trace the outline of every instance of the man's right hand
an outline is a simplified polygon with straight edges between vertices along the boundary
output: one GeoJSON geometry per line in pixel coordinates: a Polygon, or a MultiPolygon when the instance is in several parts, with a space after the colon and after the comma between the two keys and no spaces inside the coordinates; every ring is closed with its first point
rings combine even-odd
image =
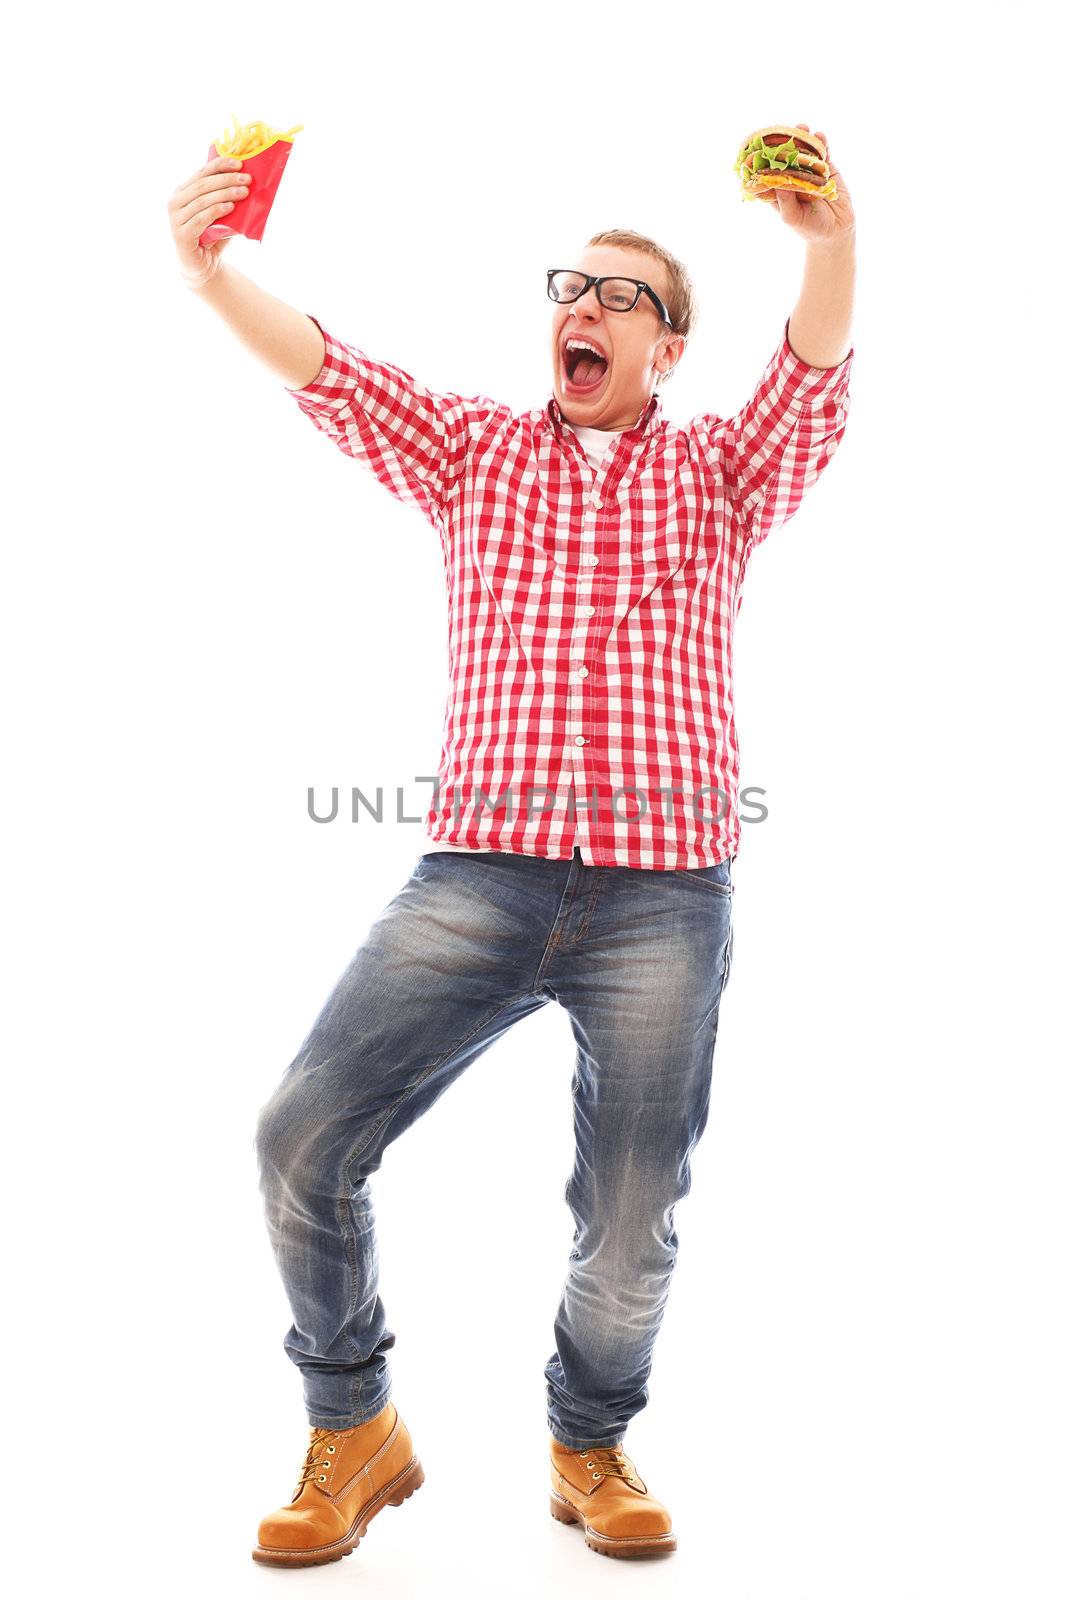
{"type": "Polygon", "coordinates": [[[220,265],[221,252],[232,241],[226,237],[203,248],[197,241],[209,225],[225,216],[247,192],[250,177],[227,157],[215,157],[175,190],[168,202],[168,215],[183,278],[190,289],[201,289],[213,279],[220,265]]]}

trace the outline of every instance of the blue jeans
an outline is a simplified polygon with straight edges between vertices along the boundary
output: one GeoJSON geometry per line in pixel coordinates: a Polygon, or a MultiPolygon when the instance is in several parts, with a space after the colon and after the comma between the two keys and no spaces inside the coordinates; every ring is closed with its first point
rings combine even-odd
{"type": "Polygon", "coordinates": [[[465,855],[431,851],[376,920],[257,1120],[256,1148],[269,1233],[294,1320],[282,1343],[301,1373],[309,1423],[343,1430],[379,1414],[391,1397],[388,1351],[396,1342],[377,1291],[378,1261],[370,1182],[388,1145],[429,1108],[452,1082],[518,1020],[557,1000],[567,1011],[578,1047],[572,1089],[577,1155],[564,1194],[575,1220],[574,1242],[554,1326],[555,1348],[546,1365],[549,1431],[570,1449],[621,1444],[629,1421],[647,1403],[647,1381],[677,1252],[673,1209],[690,1188],[690,1156],[706,1125],[720,997],[728,978],[732,940],[730,861],[703,869],[649,870],[494,852],[465,855]]]}

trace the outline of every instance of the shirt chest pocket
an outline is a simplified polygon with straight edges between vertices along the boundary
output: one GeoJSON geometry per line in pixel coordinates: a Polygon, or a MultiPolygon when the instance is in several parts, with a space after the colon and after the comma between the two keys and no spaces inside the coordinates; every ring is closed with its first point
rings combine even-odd
{"type": "Polygon", "coordinates": [[[658,584],[692,561],[707,561],[706,530],[702,529],[695,518],[687,514],[675,515],[672,511],[661,526],[650,526],[638,531],[629,541],[629,549],[623,539],[620,554],[622,565],[628,560],[635,574],[658,584]]]}
{"type": "Polygon", "coordinates": [[[659,486],[659,492],[642,492],[642,486],[636,485],[619,530],[620,556],[624,561],[628,557],[635,569],[660,581],[700,554],[709,532],[708,508],[702,485],[687,464],[674,474],[666,487],[659,486]]]}

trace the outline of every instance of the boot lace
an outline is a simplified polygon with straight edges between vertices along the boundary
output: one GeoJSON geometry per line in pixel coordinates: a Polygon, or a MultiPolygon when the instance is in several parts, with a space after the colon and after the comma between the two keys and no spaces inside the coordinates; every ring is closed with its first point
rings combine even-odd
{"type": "Polygon", "coordinates": [[[338,1435],[336,1431],[319,1427],[313,1427],[310,1440],[301,1474],[293,1494],[295,1500],[309,1479],[324,1485],[328,1483],[338,1435]]]}
{"type": "Polygon", "coordinates": [[[618,1476],[629,1482],[634,1482],[635,1476],[633,1465],[620,1447],[599,1447],[579,1452],[584,1464],[589,1468],[594,1479],[599,1479],[614,1475],[618,1476]]]}

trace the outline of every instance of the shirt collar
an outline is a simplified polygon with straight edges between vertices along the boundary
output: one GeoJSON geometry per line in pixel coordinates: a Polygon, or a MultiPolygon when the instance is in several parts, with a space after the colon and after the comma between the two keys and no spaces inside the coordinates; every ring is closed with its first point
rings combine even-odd
{"type": "MultiPolygon", "coordinates": [[[[621,435],[622,438],[641,437],[647,429],[650,434],[663,425],[662,406],[662,396],[654,391],[649,397],[634,424],[621,435]]],[[[561,435],[564,428],[573,429],[573,424],[566,423],[554,393],[548,403],[544,413],[557,436],[561,435]]]]}

